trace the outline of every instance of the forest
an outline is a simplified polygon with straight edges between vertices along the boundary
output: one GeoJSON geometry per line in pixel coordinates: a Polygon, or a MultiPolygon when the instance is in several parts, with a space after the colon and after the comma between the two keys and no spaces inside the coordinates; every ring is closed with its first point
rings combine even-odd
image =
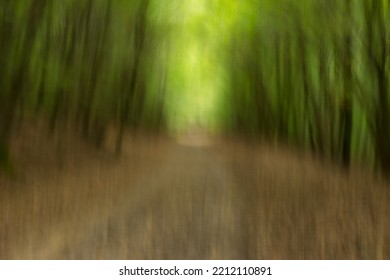
{"type": "MultiPolygon", "coordinates": [[[[324,157],[348,167],[352,162],[366,162],[388,174],[390,169],[389,128],[389,39],[390,15],[389,1],[301,1],[299,5],[289,1],[274,7],[270,6],[262,16],[253,17],[253,23],[246,26],[244,31],[240,27],[235,41],[230,44],[231,77],[229,85],[231,101],[231,123],[234,128],[272,140],[286,142],[312,151],[324,157]]],[[[264,10],[259,8],[251,8],[252,11],[264,10]]]]}
{"type": "Polygon", "coordinates": [[[130,0],[0,0],[0,259],[342,259],[390,259],[390,187],[390,0],[130,0]]]}
{"type": "Polygon", "coordinates": [[[71,122],[83,136],[98,146],[103,140],[108,126],[115,126],[117,133],[116,150],[119,154],[125,129],[141,127],[156,131],[181,129],[195,123],[215,132],[253,137],[272,142],[283,143],[310,151],[322,157],[347,167],[352,163],[363,163],[385,174],[390,174],[390,103],[389,99],[390,37],[390,6],[388,0],[306,0],[297,2],[290,0],[266,1],[247,0],[242,2],[234,1],[171,1],[162,3],[151,0],[140,1],[108,0],[63,1],[43,0],[3,0],[0,9],[0,59],[2,64],[0,78],[0,160],[3,171],[12,165],[12,156],[8,150],[14,128],[24,120],[38,117],[46,120],[50,130],[60,129],[71,122]]]}

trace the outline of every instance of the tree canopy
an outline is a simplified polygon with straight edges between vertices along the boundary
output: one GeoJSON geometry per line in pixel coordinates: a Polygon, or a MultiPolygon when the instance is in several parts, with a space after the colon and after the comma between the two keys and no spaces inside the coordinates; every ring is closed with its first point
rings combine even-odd
{"type": "Polygon", "coordinates": [[[215,131],[233,133],[303,148],[347,167],[353,162],[367,163],[390,174],[390,111],[389,104],[390,0],[295,0],[260,1],[256,0],[234,1],[208,0],[170,1],[140,0],[128,1],[92,0],[78,1],[30,0],[4,0],[0,6],[0,161],[5,168],[10,163],[9,146],[14,128],[23,119],[38,116],[46,118],[52,131],[60,129],[67,123],[74,123],[85,137],[98,145],[103,141],[108,127],[114,125],[117,130],[116,150],[120,154],[124,130],[142,127],[154,130],[179,130],[192,125],[200,125],[215,131]]]}

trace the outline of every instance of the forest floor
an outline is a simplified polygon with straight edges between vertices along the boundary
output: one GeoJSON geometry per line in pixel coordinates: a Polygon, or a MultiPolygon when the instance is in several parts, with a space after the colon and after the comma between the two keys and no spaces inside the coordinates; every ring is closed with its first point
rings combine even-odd
{"type": "Polygon", "coordinates": [[[176,139],[146,135],[126,136],[123,154],[118,160],[107,144],[105,149],[98,151],[73,136],[58,135],[53,139],[39,129],[26,127],[13,141],[13,151],[17,175],[13,180],[0,174],[0,259],[390,259],[390,185],[362,170],[354,170],[348,175],[342,170],[314,159],[309,156],[263,144],[251,144],[245,141],[213,139],[199,132],[182,135],[176,139]]]}

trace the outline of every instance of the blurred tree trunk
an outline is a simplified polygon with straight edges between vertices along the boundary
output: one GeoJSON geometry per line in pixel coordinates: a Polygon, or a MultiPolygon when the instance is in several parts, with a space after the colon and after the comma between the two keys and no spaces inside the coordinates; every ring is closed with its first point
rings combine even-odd
{"type": "Polygon", "coordinates": [[[373,135],[375,152],[380,168],[385,175],[390,175],[390,128],[389,124],[390,120],[389,95],[389,76],[387,68],[388,66],[390,45],[388,41],[390,31],[388,26],[390,13],[388,10],[384,10],[386,1],[366,1],[364,9],[365,13],[366,32],[367,36],[366,40],[369,65],[375,75],[376,93],[376,109],[374,113],[374,128],[373,135]]]}
{"type": "MultiPolygon", "coordinates": [[[[134,100],[135,92],[137,84],[137,80],[139,72],[139,66],[144,45],[146,34],[147,20],[147,13],[149,4],[149,0],[142,0],[138,9],[136,16],[136,20],[134,30],[134,39],[133,43],[134,55],[134,60],[133,64],[130,69],[130,80],[127,89],[122,92],[122,96],[120,104],[119,115],[119,126],[116,144],[116,152],[118,156],[121,152],[125,127],[127,123],[129,116],[131,106],[131,102],[134,100]]],[[[130,68],[125,68],[122,77],[122,82],[127,84],[128,71],[126,70],[130,68]]]]}
{"type": "Polygon", "coordinates": [[[314,115],[312,110],[315,110],[314,105],[314,101],[312,95],[312,88],[308,68],[306,59],[307,55],[306,43],[305,34],[302,28],[302,23],[297,14],[297,20],[296,24],[297,28],[298,44],[298,62],[299,60],[302,75],[303,85],[303,97],[304,101],[303,114],[305,117],[304,123],[302,125],[306,128],[307,126],[308,140],[310,149],[315,153],[317,143],[316,139],[315,128],[313,122],[314,115]]]}
{"type": "MultiPolygon", "coordinates": [[[[88,139],[97,132],[98,135],[103,132],[91,131],[91,123],[93,118],[92,114],[93,112],[93,105],[96,100],[96,96],[98,89],[99,79],[102,78],[104,61],[105,50],[107,47],[108,35],[111,17],[111,1],[106,1],[105,12],[103,15],[97,15],[94,21],[88,20],[86,24],[86,30],[84,46],[84,57],[88,57],[88,61],[91,65],[87,74],[88,78],[87,77],[86,91],[81,93],[83,98],[81,102],[82,106],[82,131],[85,137],[88,139]]],[[[93,8],[91,2],[88,6],[89,10],[93,8]]],[[[92,128],[97,128],[103,124],[95,125],[92,128]]],[[[97,129],[101,130],[102,128],[97,129]]]]}
{"type": "MultiPolygon", "coordinates": [[[[20,49],[20,56],[9,77],[10,79],[9,87],[7,88],[2,84],[0,96],[0,161],[6,164],[10,161],[9,150],[10,138],[12,133],[14,120],[18,105],[23,97],[23,93],[25,84],[28,79],[28,68],[31,56],[33,44],[43,16],[46,4],[46,0],[32,0],[27,11],[26,30],[20,49]]],[[[0,51],[1,61],[5,67],[12,68],[7,62],[11,45],[10,41],[12,37],[10,32],[15,31],[16,27],[13,17],[16,12],[16,7],[11,6],[15,4],[5,0],[1,26],[0,31],[1,48],[0,51]]]]}
{"type": "Polygon", "coordinates": [[[343,85],[343,91],[339,107],[340,113],[340,131],[339,135],[341,136],[341,155],[342,163],[345,167],[349,167],[350,163],[351,149],[353,112],[352,99],[353,68],[352,67],[353,54],[352,37],[352,21],[353,23],[351,0],[344,0],[344,27],[342,49],[340,52],[341,56],[340,60],[342,65],[343,85]]]}
{"type": "Polygon", "coordinates": [[[48,1],[46,11],[45,35],[43,37],[44,43],[43,41],[43,46],[41,52],[42,65],[41,71],[41,75],[39,79],[39,83],[37,97],[35,107],[35,111],[37,114],[41,110],[45,103],[46,93],[46,88],[47,76],[49,68],[48,59],[51,47],[51,30],[53,22],[53,1],[48,1]]]}
{"type": "Polygon", "coordinates": [[[58,47],[57,45],[59,59],[61,66],[59,70],[59,80],[61,81],[56,87],[53,106],[50,119],[50,128],[53,133],[56,129],[57,124],[62,117],[63,122],[66,114],[69,109],[66,108],[70,106],[69,102],[70,86],[72,79],[71,75],[74,70],[74,66],[76,55],[76,42],[81,38],[78,30],[80,21],[80,15],[77,13],[68,12],[65,17],[65,24],[61,34],[58,34],[57,41],[58,47]]]}

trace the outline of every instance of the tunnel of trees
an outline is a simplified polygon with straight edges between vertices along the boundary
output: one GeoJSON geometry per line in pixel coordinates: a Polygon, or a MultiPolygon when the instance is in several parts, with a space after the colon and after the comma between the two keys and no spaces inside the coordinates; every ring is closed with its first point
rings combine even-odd
{"type": "Polygon", "coordinates": [[[39,117],[45,119],[50,130],[55,131],[70,123],[92,144],[100,145],[109,126],[116,127],[116,152],[120,155],[124,131],[141,127],[156,131],[181,129],[195,123],[221,133],[247,136],[265,141],[287,144],[310,151],[323,158],[347,167],[353,163],[362,163],[390,175],[390,0],[246,0],[242,1],[200,0],[179,1],[133,0],[63,0],[2,0],[0,6],[0,168],[8,169],[12,161],[9,147],[15,128],[26,119],[39,117]]]}

